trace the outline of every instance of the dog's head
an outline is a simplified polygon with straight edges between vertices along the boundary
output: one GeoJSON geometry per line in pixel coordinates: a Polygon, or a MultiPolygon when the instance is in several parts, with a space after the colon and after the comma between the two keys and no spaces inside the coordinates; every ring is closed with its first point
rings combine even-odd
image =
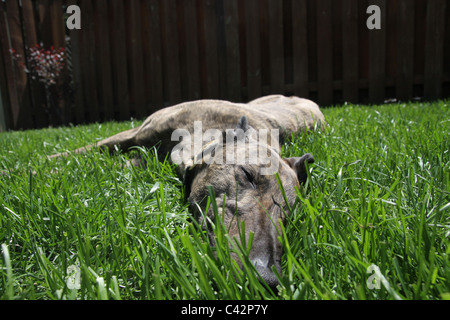
{"type": "MultiPolygon", "coordinates": [[[[249,126],[244,116],[234,131],[229,129],[223,137],[223,143],[216,142],[205,144],[202,150],[185,169],[184,181],[186,194],[193,210],[201,219],[202,215],[199,211],[205,209],[207,199],[210,194],[208,188],[212,188],[219,213],[223,218],[224,225],[227,229],[231,238],[240,239],[241,229],[245,225],[245,234],[248,241],[250,232],[254,233],[253,243],[249,258],[264,281],[271,287],[275,287],[278,282],[272,270],[273,265],[281,275],[281,262],[282,250],[281,245],[277,238],[281,233],[280,223],[284,221],[284,213],[288,214],[296,199],[295,187],[307,180],[306,163],[314,162],[313,157],[309,154],[296,158],[283,159],[279,156],[278,143],[269,143],[257,132],[249,126]],[[285,198],[275,174],[277,172],[284,190],[285,198]]],[[[214,222],[214,212],[211,205],[205,215],[214,222]]],[[[214,233],[210,230],[210,240],[214,244],[214,233]]]]}

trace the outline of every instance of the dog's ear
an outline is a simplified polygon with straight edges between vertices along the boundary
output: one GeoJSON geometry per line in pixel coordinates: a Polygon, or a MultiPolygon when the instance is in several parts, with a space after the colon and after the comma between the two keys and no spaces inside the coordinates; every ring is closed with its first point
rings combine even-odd
{"type": "Polygon", "coordinates": [[[227,129],[225,132],[223,137],[224,141],[237,141],[242,141],[243,139],[247,140],[249,139],[253,139],[257,140],[257,133],[255,129],[251,126],[250,126],[248,122],[248,118],[246,116],[242,116],[238,122],[236,127],[233,131],[233,129],[227,129]]]}
{"type": "Polygon", "coordinates": [[[296,172],[298,180],[300,184],[305,183],[307,179],[306,163],[310,164],[314,163],[314,159],[312,155],[308,153],[300,157],[296,157],[288,158],[284,159],[291,168],[296,172]]]}
{"type": "Polygon", "coordinates": [[[248,120],[246,116],[242,116],[240,119],[236,128],[238,129],[242,129],[245,133],[249,128],[250,130],[250,127],[248,123],[248,120]]]}

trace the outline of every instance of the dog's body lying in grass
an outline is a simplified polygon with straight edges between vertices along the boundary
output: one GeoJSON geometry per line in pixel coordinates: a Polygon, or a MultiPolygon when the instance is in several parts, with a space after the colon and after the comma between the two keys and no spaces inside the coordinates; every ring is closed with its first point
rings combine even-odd
{"type": "MultiPolygon", "coordinates": [[[[172,160],[179,164],[179,174],[183,177],[187,195],[193,211],[204,210],[209,186],[214,191],[217,208],[223,208],[224,222],[229,231],[230,236],[239,238],[239,229],[244,221],[247,240],[250,232],[254,232],[253,245],[249,257],[264,281],[271,286],[276,286],[278,282],[272,270],[273,266],[281,273],[281,245],[277,239],[280,229],[278,224],[284,220],[283,212],[288,213],[296,198],[295,187],[306,180],[305,162],[312,163],[314,158],[309,154],[296,158],[282,159],[279,154],[282,142],[293,134],[322,127],[324,123],[324,117],[316,104],[306,99],[274,95],[261,98],[246,104],[240,104],[216,100],[203,100],[185,103],[160,110],[149,116],[141,126],[112,136],[92,145],[77,149],[72,153],[82,153],[94,147],[101,147],[113,152],[117,148],[126,151],[135,146],[150,147],[158,145],[158,155],[163,159],[170,153],[172,160]],[[195,124],[197,120],[201,127],[200,137],[202,145],[198,148],[195,144],[198,139],[195,124]],[[180,143],[180,135],[173,137],[176,130],[184,130],[187,134],[180,143]],[[277,172],[284,190],[283,195],[275,174],[277,172]],[[208,132],[221,132],[221,136],[214,135],[205,137],[208,132]],[[235,160],[240,156],[245,160],[240,162],[235,160]],[[269,133],[269,138],[263,137],[262,133],[269,133]],[[256,153],[262,157],[253,157],[256,153]]],[[[205,214],[213,219],[214,212],[211,207],[205,214]]],[[[64,152],[50,157],[66,156],[70,153],[64,152]]],[[[211,242],[215,236],[210,232],[211,242]]]]}

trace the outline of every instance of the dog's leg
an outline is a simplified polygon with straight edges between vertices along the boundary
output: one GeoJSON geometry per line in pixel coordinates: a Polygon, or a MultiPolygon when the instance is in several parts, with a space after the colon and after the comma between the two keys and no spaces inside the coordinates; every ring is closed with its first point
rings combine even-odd
{"type": "Polygon", "coordinates": [[[112,136],[93,144],[76,149],[71,152],[64,152],[56,154],[49,156],[49,159],[61,157],[65,157],[72,153],[78,154],[87,152],[93,148],[101,148],[106,150],[110,152],[114,151],[116,147],[124,151],[128,151],[129,148],[136,145],[136,135],[140,128],[141,127],[137,127],[126,131],[124,131],[112,136]]]}

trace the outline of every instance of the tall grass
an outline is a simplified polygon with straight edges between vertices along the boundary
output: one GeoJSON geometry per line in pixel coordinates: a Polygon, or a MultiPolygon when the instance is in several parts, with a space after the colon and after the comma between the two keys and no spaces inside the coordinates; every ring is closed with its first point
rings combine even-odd
{"type": "Polygon", "coordinates": [[[49,162],[44,155],[78,147],[141,123],[112,123],[0,134],[0,169],[9,173],[0,176],[0,297],[4,299],[450,299],[450,238],[450,158],[449,154],[450,126],[448,101],[432,103],[373,106],[345,106],[323,110],[329,123],[323,132],[296,136],[282,147],[285,157],[311,152],[317,161],[310,169],[308,182],[298,190],[298,201],[279,236],[284,250],[279,288],[275,292],[258,280],[257,272],[248,259],[252,236],[244,241],[230,238],[220,219],[221,211],[213,201],[209,201],[218,218],[209,221],[215,233],[216,245],[212,247],[205,232],[189,214],[180,179],[175,176],[175,166],[157,161],[153,150],[136,149],[130,154],[107,155],[96,151],[49,162]],[[138,152],[149,159],[146,169],[127,167],[126,160],[138,152]],[[242,269],[230,256],[231,250],[243,260],[242,269]]]}

